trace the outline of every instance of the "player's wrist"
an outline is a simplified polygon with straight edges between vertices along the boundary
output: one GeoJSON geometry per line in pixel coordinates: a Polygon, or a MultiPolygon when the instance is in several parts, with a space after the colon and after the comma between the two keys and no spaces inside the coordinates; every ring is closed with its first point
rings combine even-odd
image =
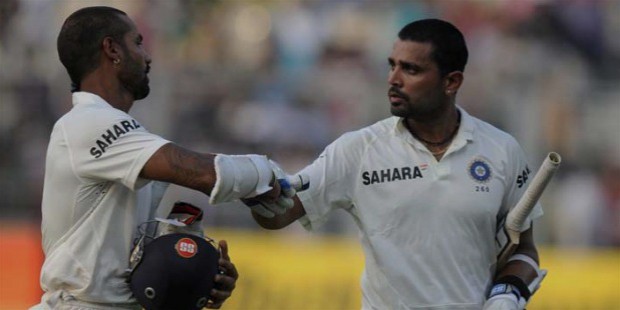
{"type": "Polygon", "coordinates": [[[523,297],[527,302],[531,296],[531,293],[529,289],[527,284],[524,280],[517,276],[513,275],[507,275],[499,278],[494,282],[494,285],[489,294],[489,298],[493,294],[494,290],[500,291],[502,289],[502,285],[507,285],[506,289],[510,290],[510,292],[514,292],[518,293],[518,297],[523,297]]]}
{"type": "Polygon", "coordinates": [[[488,296],[488,300],[496,296],[504,294],[511,294],[515,296],[517,301],[523,297],[520,291],[517,287],[510,284],[504,283],[498,283],[493,286],[488,296]]]}
{"type": "Polygon", "coordinates": [[[510,284],[504,283],[498,283],[493,286],[488,295],[488,298],[483,306],[483,310],[520,310],[524,309],[527,302],[525,298],[522,295],[521,291],[515,286],[510,284]]]}

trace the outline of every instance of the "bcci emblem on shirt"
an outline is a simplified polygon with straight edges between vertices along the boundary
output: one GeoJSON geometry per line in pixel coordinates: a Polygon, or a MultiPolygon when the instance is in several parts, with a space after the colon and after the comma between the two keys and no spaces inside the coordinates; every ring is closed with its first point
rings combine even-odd
{"type": "Polygon", "coordinates": [[[491,177],[492,171],[488,163],[481,159],[474,159],[470,164],[468,169],[471,177],[478,182],[485,183],[489,181],[491,177]]]}

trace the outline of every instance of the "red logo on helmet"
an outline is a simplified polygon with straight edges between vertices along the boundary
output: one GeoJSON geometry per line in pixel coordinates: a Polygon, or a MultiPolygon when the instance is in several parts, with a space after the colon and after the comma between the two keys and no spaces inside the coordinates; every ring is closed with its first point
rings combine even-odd
{"type": "Polygon", "coordinates": [[[198,251],[198,247],[195,241],[189,238],[182,238],[176,243],[175,248],[175,249],[180,256],[184,258],[190,258],[194,256],[197,252],[198,251]]]}

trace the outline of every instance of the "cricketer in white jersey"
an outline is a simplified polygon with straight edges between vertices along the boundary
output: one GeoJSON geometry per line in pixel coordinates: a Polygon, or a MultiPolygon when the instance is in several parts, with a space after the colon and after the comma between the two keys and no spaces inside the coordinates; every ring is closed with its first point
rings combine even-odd
{"type": "MultiPolygon", "coordinates": [[[[328,146],[315,162],[300,172],[309,176],[310,188],[297,194],[307,215],[299,220],[309,230],[326,221],[334,209],[343,209],[352,215],[358,226],[366,262],[362,279],[363,309],[480,309],[495,271],[494,264],[499,249],[494,239],[499,222],[516,203],[527,186],[519,180],[530,171],[521,148],[511,136],[459,109],[462,115],[461,128],[441,161],[437,161],[422,145],[409,134],[398,117],[392,117],[360,130],[346,134],[328,146]]],[[[530,216],[530,221],[542,215],[542,209],[538,204],[530,216]]]]}
{"type": "MultiPolygon", "coordinates": [[[[135,101],[146,98],[150,91],[148,75],[152,61],[143,44],[143,36],[125,12],[111,7],[93,6],[82,8],[72,13],[64,22],[57,39],[58,55],[72,82],[74,108],[55,123],[48,149],[42,207],[42,229],[45,258],[41,273],[41,286],[45,292],[41,303],[34,308],[55,309],[99,309],[140,308],[129,285],[129,258],[138,226],[153,217],[168,182],[199,191],[209,196],[210,203],[215,204],[243,198],[252,198],[272,204],[273,208],[251,208],[265,212],[283,212],[283,203],[293,204],[291,198],[294,192],[288,189],[283,197],[282,190],[274,175],[280,170],[266,156],[199,153],[181,147],[147,131],[128,114],[135,101]]],[[[200,292],[202,304],[209,308],[219,308],[234,290],[238,274],[228,255],[226,241],[220,240],[219,274],[212,279],[216,287],[208,292],[200,292]]],[[[160,300],[184,299],[198,294],[191,290],[168,291],[159,293],[160,300]]]]}
{"type": "Polygon", "coordinates": [[[73,109],[58,120],[53,129],[48,149],[42,207],[42,224],[43,246],[46,257],[41,273],[41,284],[44,291],[43,303],[52,309],[57,307],[59,302],[70,304],[76,300],[94,303],[111,304],[119,308],[137,306],[127,283],[128,256],[139,224],[151,219],[167,185],[161,182],[153,182],[139,178],[140,171],[151,155],[169,141],[147,131],[143,126],[125,112],[114,108],[98,96],[87,92],[75,92],[73,96],[73,109]]]}
{"type": "Polygon", "coordinates": [[[514,207],[526,189],[530,171],[523,151],[514,138],[489,124],[473,117],[456,105],[456,95],[463,82],[468,53],[463,35],[450,23],[435,18],[411,22],[400,30],[389,57],[388,96],[392,117],[365,128],[345,134],[329,145],[313,163],[291,178],[291,182],[308,185],[305,191],[298,192],[294,207],[285,214],[270,218],[252,214],[257,223],[268,229],[280,229],[297,220],[310,231],[325,222],[334,209],[342,209],[351,214],[357,224],[366,262],[362,278],[362,309],[449,309],[522,310],[532,293],[528,285],[539,280],[538,255],[534,242],[531,221],[543,215],[541,205],[536,205],[522,228],[521,241],[508,264],[496,268],[497,256],[503,244],[496,237],[509,210],[514,207]]]}

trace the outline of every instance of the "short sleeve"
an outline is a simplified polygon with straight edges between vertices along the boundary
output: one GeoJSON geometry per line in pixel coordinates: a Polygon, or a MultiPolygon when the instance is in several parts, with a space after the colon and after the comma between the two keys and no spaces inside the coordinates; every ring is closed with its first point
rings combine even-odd
{"type": "Polygon", "coordinates": [[[310,181],[308,190],[299,192],[298,196],[306,212],[306,216],[302,217],[299,221],[306,229],[311,230],[322,225],[326,222],[331,211],[341,208],[349,209],[352,204],[353,179],[352,175],[357,172],[362,151],[361,147],[361,143],[354,133],[347,133],[328,146],[312,164],[306,167],[299,172],[307,175],[310,181]]]}
{"type": "MultiPolygon", "coordinates": [[[[506,216],[508,211],[515,206],[531,182],[535,172],[528,163],[524,152],[520,145],[513,139],[507,149],[508,153],[507,172],[507,193],[504,199],[504,206],[502,206],[502,210],[504,210],[502,217],[506,216]]],[[[530,228],[530,223],[544,214],[540,202],[537,202],[535,206],[521,228],[521,232],[530,228]]]]}
{"type": "Polygon", "coordinates": [[[105,180],[119,182],[133,190],[142,186],[146,182],[139,182],[138,177],[141,170],[152,154],[169,141],[149,132],[139,123],[129,115],[119,110],[111,109],[93,109],[79,113],[75,113],[63,122],[64,131],[70,150],[71,161],[76,175],[83,179],[98,182],[105,180]]]}

